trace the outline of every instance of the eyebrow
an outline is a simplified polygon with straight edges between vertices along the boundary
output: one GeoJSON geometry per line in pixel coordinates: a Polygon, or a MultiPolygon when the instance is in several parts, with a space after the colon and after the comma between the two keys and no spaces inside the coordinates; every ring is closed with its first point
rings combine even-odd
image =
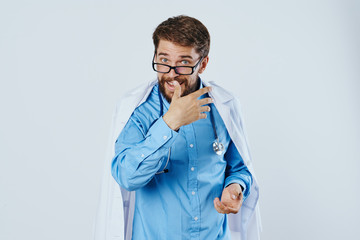
{"type": "MultiPolygon", "coordinates": [[[[187,55],[182,55],[179,57],[183,59],[184,58],[194,59],[191,57],[193,56],[187,55]]],[[[169,56],[169,54],[161,52],[160,51],[158,55],[161,56],[169,56]]]]}
{"type": "Polygon", "coordinates": [[[192,56],[188,55],[183,55],[179,57],[184,58],[188,58],[193,59],[192,56]]]}

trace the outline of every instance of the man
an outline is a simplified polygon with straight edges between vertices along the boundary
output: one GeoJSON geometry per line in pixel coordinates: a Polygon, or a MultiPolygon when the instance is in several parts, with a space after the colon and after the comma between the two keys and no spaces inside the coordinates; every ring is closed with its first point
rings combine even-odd
{"type": "Polygon", "coordinates": [[[157,81],[152,81],[147,88],[129,95],[138,95],[137,101],[133,96],[125,97],[119,106],[135,105],[127,112],[120,110],[125,116],[120,127],[114,132],[120,132],[116,138],[115,151],[111,166],[112,175],[121,188],[124,204],[125,226],[125,239],[144,239],[231,239],[230,230],[241,233],[241,239],[258,239],[258,229],[256,225],[259,220],[258,215],[253,213],[257,206],[258,192],[256,181],[249,166],[250,158],[246,143],[246,139],[236,101],[233,96],[215,84],[211,87],[198,76],[205,71],[209,58],[210,36],[205,26],[199,20],[185,16],[178,16],[169,19],[160,24],[153,34],[155,50],[153,60],[153,68],[157,73],[157,81]],[[228,214],[238,215],[237,219],[230,220],[228,214]],[[224,106],[225,102],[230,102],[232,107],[224,106]],[[247,206],[247,199],[254,195],[247,206]],[[247,209],[241,209],[243,202],[247,209]],[[247,165],[243,160],[247,158],[247,165]]]}

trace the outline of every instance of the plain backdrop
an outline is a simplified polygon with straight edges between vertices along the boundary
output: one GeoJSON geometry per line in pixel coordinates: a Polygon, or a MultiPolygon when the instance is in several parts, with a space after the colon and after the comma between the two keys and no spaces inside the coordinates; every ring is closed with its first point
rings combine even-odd
{"type": "Polygon", "coordinates": [[[355,0],[313,0],[293,1],[289,0],[257,1],[86,1],[75,0],[41,1],[4,1],[0,2],[0,234],[2,240],[30,239],[35,240],[87,240],[92,238],[93,225],[100,188],[102,170],[112,114],[117,99],[127,91],[156,77],[151,67],[153,48],[151,35],[158,24],[169,17],[181,14],[196,17],[206,25],[211,35],[210,61],[203,78],[217,82],[238,96],[242,104],[254,165],[261,191],[260,199],[263,227],[262,240],[276,240],[359,239],[360,189],[360,67],[360,2],[355,0]]]}

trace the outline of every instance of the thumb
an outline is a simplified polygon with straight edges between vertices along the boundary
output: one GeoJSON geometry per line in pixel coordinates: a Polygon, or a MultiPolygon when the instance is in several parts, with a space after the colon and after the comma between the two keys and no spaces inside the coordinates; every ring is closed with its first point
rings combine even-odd
{"type": "Polygon", "coordinates": [[[241,189],[237,188],[239,187],[235,185],[231,185],[233,186],[228,186],[230,187],[229,190],[231,197],[231,198],[235,200],[236,199],[239,197],[241,189]]]}
{"type": "Polygon", "coordinates": [[[180,84],[176,81],[174,81],[175,90],[173,95],[172,99],[177,99],[181,97],[181,88],[180,84]]]}

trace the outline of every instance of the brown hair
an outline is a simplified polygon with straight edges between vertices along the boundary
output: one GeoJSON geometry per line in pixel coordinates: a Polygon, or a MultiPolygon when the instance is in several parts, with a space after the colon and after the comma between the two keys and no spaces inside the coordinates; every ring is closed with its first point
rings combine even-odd
{"type": "Polygon", "coordinates": [[[206,57],[208,55],[210,46],[210,35],[206,27],[198,20],[194,18],[185,15],[175,16],[176,17],[169,18],[160,24],[155,30],[153,34],[153,40],[156,52],[161,39],[166,40],[179,45],[189,47],[195,47],[196,52],[202,57],[206,57]]]}

